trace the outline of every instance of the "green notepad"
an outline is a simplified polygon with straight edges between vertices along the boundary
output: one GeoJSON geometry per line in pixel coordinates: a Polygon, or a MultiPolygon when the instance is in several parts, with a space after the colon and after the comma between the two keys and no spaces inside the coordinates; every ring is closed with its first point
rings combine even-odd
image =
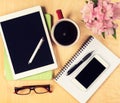
{"type": "MultiPolygon", "coordinates": [[[[21,80],[48,80],[52,79],[53,72],[52,71],[48,71],[46,72],[45,72],[34,75],[20,79],[21,80]]],[[[6,50],[4,53],[4,64],[5,76],[7,80],[14,80],[13,75],[12,77],[12,73],[8,59],[8,57],[6,53],[6,50]]],[[[49,14],[45,14],[45,18],[48,26],[49,31],[51,28],[51,16],[49,14]]]]}

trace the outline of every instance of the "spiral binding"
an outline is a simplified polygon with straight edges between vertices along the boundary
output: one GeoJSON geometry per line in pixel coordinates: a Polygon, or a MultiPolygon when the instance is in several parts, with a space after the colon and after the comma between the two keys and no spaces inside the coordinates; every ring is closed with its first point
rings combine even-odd
{"type": "Polygon", "coordinates": [[[64,66],[58,73],[56,77],[55,78],[56,82],[68,68],[75,60],[83,51],[89,44],[94,38],[93,36],[90,36],[84,43],[77,51],[71,58],[64,66]]]}

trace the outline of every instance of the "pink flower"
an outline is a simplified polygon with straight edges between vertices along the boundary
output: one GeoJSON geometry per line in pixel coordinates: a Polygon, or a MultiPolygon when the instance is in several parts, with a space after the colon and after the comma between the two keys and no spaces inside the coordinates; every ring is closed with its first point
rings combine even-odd
{"type": "Polygon", "coordinates": [[[113,16],[114,14],[113,19],[120,19],[120,2],[116,2],[115,4],[114,2],[113,9],[113,16]]]}
{"type": "MultiPolygon", "coordinates": [[[[98,7],[100,7],[101,9],[102,14],[104,15],[104,19],[107,20],[111,19],[111,17],[113,17],[113,4],[109,2],[109,0],[103,0],[102,2],[99,2],[99,1],[102,1],[100,0],[98,1],[98,7]]],[[[99,9],[99,8],[98,8],[99,9]]]]}
{"type": "Polygon", "coordinates": [[[93,19],[93,8],[94,4],[91,0],[89,3],[85,5],[81,12],[84,14],[82,16],[84,21],[87,22],[91,22],[93,19]]]}
{"type": "Polygon", "coordinates": [[[120,3],[116,2],[118,3],[111,3],[110,0],[99,0],[97,4],[97,6],[95,6],[93,1],[90,0],[83,8],[82,11],[82,15],[83,19],[86,24],[87,28],[91,29],[93,32],[93,33],[97,34],[101,34],[103,33],[107,35],[111,35],[109,34],[113,35],[116,28],[117,28],[117,24],[114,23],[113,20],[118,19],[120,19],[120,3]]]}

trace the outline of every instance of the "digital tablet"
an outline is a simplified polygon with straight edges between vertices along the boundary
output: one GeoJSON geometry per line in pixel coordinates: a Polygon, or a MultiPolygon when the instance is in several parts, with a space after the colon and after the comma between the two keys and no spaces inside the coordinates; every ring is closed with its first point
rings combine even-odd
{"type": "Polygon", "coordinates": [[[77,69],[73,75],[73,79],[72,80],[75,84],[76,86],[80,88],[80,89],[85,91],[89,88],[94,84],[95,84],[96,81],[99,80],[99,77],[102,76],[103,72],[104,74],[105,69],[107,69],[108,65],[106,61],[102,59],[99,55],[95,55],[92,57],[86,62],[81,66],[79,66],[78,71],[77,69]]]}
{"type": "Polygon", "coordinates": [[[43,14],[42,9],[40,6],[36,6],[31,8],[30,8],[20,11],[3,16],[0,17],[0,31],[5,47],[8,57],[12,72],[14,79],[17,79],[33,75],[50,70],[56,69],[57,67],[57,65],[53,49],[50,39],[48,30],[45,19],[43,14]]]}

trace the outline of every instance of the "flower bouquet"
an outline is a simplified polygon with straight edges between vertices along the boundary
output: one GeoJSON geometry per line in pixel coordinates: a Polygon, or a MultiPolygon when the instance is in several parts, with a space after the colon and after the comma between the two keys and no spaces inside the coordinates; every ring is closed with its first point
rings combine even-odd
{"type": "Polygon", "coordinates": [[[112,35],[116,40],[116,29],[118,25],[115,22],[114,24],[114,20],[119,19],[120,19],[120,2],[112,3],[111,4],[110,0],[88,0],[90,1],[86,1],[86,3],[81,12],[82,12],[83,21],[85,22],[87,28],[88,28],[95,34],[101,34],[105,39],[105,35],[112,35]]]}

